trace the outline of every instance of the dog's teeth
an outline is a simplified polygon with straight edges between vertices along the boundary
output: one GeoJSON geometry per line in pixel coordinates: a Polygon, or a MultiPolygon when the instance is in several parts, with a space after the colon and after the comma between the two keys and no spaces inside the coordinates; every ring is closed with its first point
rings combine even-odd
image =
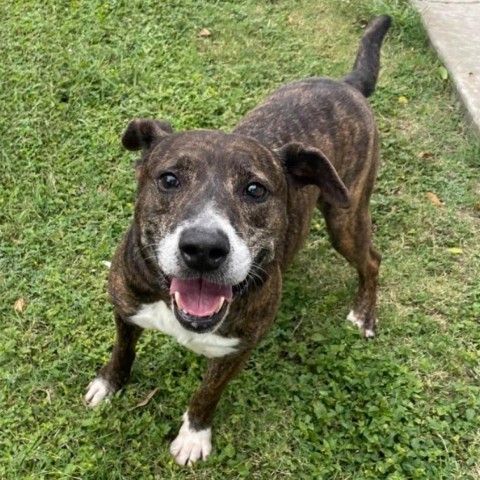
{"type": "Polygon", "coordinates": [[[179,305],[179,302],[180,296],[179,292],[175,292],[175,294],[174,295],[176,304],[179,305]]]}
{"type": "Polygon", "coordinates": [[[221,299],[215,311],[215,313],[218,313],[222,308],[225,301],[225,297],[221,297],[221,299]]]}

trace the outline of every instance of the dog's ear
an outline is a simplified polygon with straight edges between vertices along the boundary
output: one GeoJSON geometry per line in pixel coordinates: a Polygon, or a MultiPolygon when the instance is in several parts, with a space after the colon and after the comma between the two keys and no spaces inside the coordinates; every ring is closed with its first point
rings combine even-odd
{"type": "Polygon", "coordinates": [[[296,186],[312,185],[313,184],[319,187],[326,201],[330,204],[344,208],[348,208],[350,204],[350,199],[349,192],[331,163],[323,153],[318,149],[311,147],[306,147],[299,143],[292,142],[285,145],[276,151],[283,163],[290,181],[296,186]]]}
{"type": "Polygon", "coordinates": [[[130,122],[121,139],[123,146],[127,149],[132,151],[149,149],[154,144],[173,133],[173,130],[171,126],[168,122],[162,120],[142,119],[135,119],[130,122]]]}

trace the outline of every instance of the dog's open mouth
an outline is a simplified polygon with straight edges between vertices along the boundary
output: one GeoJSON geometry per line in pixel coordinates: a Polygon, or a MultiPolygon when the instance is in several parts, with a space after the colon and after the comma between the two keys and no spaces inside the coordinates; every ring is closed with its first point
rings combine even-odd
{"type": "Polygon", "coordinates": [[[191,279],[171,279],[170,292],[173,308],[176,317],[183,327],[197,333],[205,333],[210,331],[222,321],[227,312],[229,304],[232,300],[233,296],[233,291],[232,286],[216,284],[205,280],[201,278],[191,279]]]}

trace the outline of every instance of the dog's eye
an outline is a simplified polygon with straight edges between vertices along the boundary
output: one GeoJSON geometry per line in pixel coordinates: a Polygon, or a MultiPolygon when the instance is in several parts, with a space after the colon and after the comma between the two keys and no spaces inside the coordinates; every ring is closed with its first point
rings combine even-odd
{"type": "Polygon", "coordinates": [[[259,201],[264,200],[268,193],[268,190],[264,186],[257,182],[252,182],[246,186],[245,191],[244,189],[244,194],[254,200],[259,201]]]}
{"type": "Polygon", "coordinates": [[[159,181],[160,188],[163,190],[169,190],[178,189],[180,186],[180,182],[179,180],[174,174],[170,173],[165,173],[160,176],[159,181]]]}

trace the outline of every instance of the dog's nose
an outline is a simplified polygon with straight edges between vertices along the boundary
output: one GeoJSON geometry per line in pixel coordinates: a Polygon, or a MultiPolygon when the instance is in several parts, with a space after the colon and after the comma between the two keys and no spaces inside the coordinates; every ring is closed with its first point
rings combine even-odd
{"type": "Polygon", "coordinates": [[[226,234],[219,230],[209,230],[197,228],[189,228],[181,234],[179,242],[179,248],[183,259],[188,267],[201,272],[205,272],[214,270],[220,267],[225,261],[230,251],[230,246],[228,238],[226,234]]]}

